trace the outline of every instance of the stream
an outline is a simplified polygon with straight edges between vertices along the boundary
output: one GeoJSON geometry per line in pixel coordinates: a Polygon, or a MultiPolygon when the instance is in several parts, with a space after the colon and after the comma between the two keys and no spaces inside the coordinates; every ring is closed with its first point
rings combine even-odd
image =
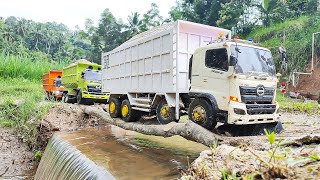
{"type": "Polygon", "coordinates": [[[179,177],[179,171],[188,168],[188,162],[191,162],[198,157],[200,152],[208,148],[200,144],[186,140],[179,136],[175,136],[167,138],[143,135],[135,132],[122,129],[111,125],[100,128],[91,128],[70,132],[60,132],[55,134],[48,144],[36,173],[35,179],[114,179],[175,179],[179,177]]]}

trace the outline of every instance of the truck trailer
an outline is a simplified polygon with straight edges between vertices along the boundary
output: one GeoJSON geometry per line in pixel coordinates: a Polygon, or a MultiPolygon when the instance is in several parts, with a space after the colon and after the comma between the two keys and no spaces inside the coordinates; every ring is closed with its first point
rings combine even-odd
{"type": "Polygon", "coordinates": [[[278,104],[275,100],[276,90],[276,83],[275,68],[270,50],[256,45],[248,41],[231,39],[231,31],[225,29],[179,20],[172,23],[165,24],[137,35],[113,50],[102,54],[102,92],[110,92],[109,111],[112,118],[120,117],[126,121],[137,121],[141,115],[145,113],[156,114],[158,121],[163,124],[179,120],[182,113],[187,112],[190,120],[195,122],[206,128],[213,128],[219,122],[236,125],[261,124],[276,123],[279,119],[278,104]]]}
{"type": "Polygon", "coordinates": [[[50,100],[61,100],[64,91],[64,87],[62,86],[61,81],[62,71],[56,70],[52,70],[42,76],[43,88],[46,94],[46,98],[50,100]]]}
{"type": "Polygon", "coordinates": [[[107,103],[108,99],[108,93],[101,93],[101,70],[102,66],[83,59],[84,60],[78,60],[70,65],[63,69],[62,74],[62,85],[68,90],[63,95],[63,101],[68,103],[89,104],[93,104],[94,102],[101,103],[107,103]]]}

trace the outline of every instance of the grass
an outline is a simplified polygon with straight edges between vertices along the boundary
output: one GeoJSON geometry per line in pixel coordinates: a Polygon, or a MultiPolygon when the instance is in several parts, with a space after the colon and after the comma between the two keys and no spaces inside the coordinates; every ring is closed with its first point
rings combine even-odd
{"type": "Polygon", "coordinates": [[[21,78],[8,78],[0,77],[0,85],[1,83],[0,92],[0,126],[5,127],[14,128],[25,142],[31,146],[31,148],[35,148],[36,137],[37,133],[37,126],[39,121],[47,112],[52,104],[48,103],[40,104],[40,103],[44,98],[44,94],[40,82],[35,80],[29,80],[21,78]]]}
{"type": "Polygon", "coordinates": [[[285,96],[280,92],[277,92],[276,100],[278,101],[281,110],[283,110],[289,112],[302,112],[307,113],[311,115],[313,114],[317,114],[320,115],[320,105],[316,102],[302,102],[295,99],[291,99],[285,96]]]}
{"type": "MultiPolygon", "coordinates": [[[[278,51],[278,47],[282,45],[286,48],[288,56],[289,63],[288,64],[289,72],[295,69],[300,71],[304,70],[311,57],[312,37],[312,33],[320,31],[320,20],[319,16],[314,16],[302,16],[296,19],[288,20],[281,23],[275,24],[269,27],[263,27],[255,29],[248,37],[252,38],[257,42],[268,48],[272,51],[277,69],[279,72],[280,64],[280,57],[278,51]]],[[[315,37],[316,41],[315,42],[316,52],[320,52],[320,42],[320,37],[319,35],[315,37]]]]}
{"type": "Polygon", "coordinates": [[[56,69],[61,70],[65,64],[63,63],[57,63],[57,62],[46,59],[38,59],[30,58],[15,56],[7,55],[3,53],[0,53],[0,77],[11,78],[18,78],[33,79],[40,80],[42,77],[42,75],[52,69],[56,69]]]}

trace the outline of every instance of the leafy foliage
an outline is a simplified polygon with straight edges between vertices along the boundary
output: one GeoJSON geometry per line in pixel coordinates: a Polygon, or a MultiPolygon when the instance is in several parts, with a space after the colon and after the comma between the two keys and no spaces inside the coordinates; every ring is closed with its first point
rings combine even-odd
{"type": "Polygon", "coordinates": [[[16,55],[25,57],[29,57],[35,53],[42,54],[47,57],[45,59],[56,61],[68,61],[84,58],[95,62],[100,63],[100,58],[101,52],[111,50],[138,33],[148,30],[163,23],[163,19],[159,14],[158,6],[152,2],[150,10],[141,17],[137,11],[128,17],[128,23],[125,23],[121,20],[116,19],[110,11],[106,8],[101,14],[100,19],[97,27],[94,26],[94,22],[90,19],[86,19],[85,24],[85,29],[83,30],[76,26],[76,30],[72,31],[64,24],[53,22],[40,23],[22,18],[17,18],[13,16],[4,19],[0,17],[0,52],[2,52],[6,55],[16,55]]]}
{"type": "Polygon", "coordinates": [[[0,77],[9,78],[22,78],[39,80],[41,79],[43,74],[47,72],[51,69],[57,69],[61,70],[63,66],[67,64],[69,62],[58,63],[60,62],[51,61],[47,55],[48,54],[40,53],[42,52],[33,51],[26,56],[22,56],[6,55],[5,53],[1,53],[0,56],[0,77]]]}
{"type": "Polygon", "coordinates": [[[38,132],[37,127],[38,122],[42,117],[49,109],[51,105],[50,103],[48,104],[39,105],[39,103],[43,98],[43,91],[39,82],[33,80],[29,80],[21,78],[17,79],[7,78],[0,78],[0,82],[2,86],[0,89],[0,126],[14,128],[18,133],[21,137],[23,141],[27,142],[31,147],[31,148],[35,148],[36,136],[38,132]]]}
{"type": "MultiPolygon", "coordinates": [[[[256,42],[260,42],[263,46],[269,48],[273,52],[277,70],[281,69],[280,68],[280,57],[278,51],[278,47],[282,45],[286,48],[288,56],[288,71],[290,72],[294,70],[303,71],[311,57],[312,39],[312,33],[319,31],[320,27],[320,20],[318,15],[312,16],[302,16],[297,19],[291,20],[287,20],[281,23],[274,24],[274,25],[267,28],[264,27],[258,28],[251,33],[248,37],[252,37],[256,42]]],[[[320,52],[320,42],[320,36],[318,35],[315,40],[315,52],[320,52]]]]}

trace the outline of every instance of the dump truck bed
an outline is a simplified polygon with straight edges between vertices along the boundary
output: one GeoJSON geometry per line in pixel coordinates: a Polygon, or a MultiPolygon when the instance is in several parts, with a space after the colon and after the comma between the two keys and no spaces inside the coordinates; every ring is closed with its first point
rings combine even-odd
{"type": "Polygon", "coordinates": [[[54,70],[52,70],[42,76],[43,87],[46,92],[51,92],[55,90],[57,88],[54,85],[54,81],[58,76],[62,76],[62,71],[54,70]]]}
{"type": "Polygon", "coordinates": [[[189,92],[188,68],[189,60],[192,55],[197,48],[207,45],[218,38],[218,34],[222,34],[230,37],[231,33],[229,30],[185,21],[179,21],[165,24],[135,36],[112,51],[102,54],[102,63],[103,67],[102,74],[102,92],[109,92],[113,94],[140,93],[185,93],[189,92]]]}
{"type": "Polygon", "coordinates": [[[70,64],[68,67],[64,68],[62,72],[63,72],[62,83],[66,88],[77,88],[78,86],[79,81],[81,78],[81,74],[88,66],[92,66],[94,70],[97,70],[99,67],[101,70],[102,66],[91,62],[86,60],[79,60],[74,63],[70,64]]]}

